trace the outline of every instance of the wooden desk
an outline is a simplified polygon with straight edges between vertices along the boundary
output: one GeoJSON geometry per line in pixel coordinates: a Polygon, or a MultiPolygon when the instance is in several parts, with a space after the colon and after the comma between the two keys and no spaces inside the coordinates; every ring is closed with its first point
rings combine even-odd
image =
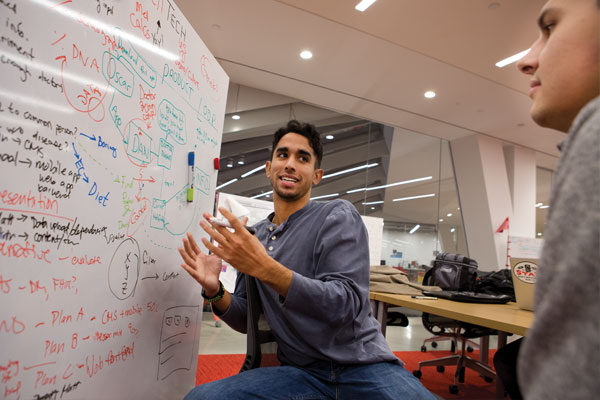
{"type": "MultiPolygon", "coordinates": [[[[503,332],[516,334],[525,336],[533,321],[533,312],[519,309],[516,303],[510,302],[506,304],[488,304],[464,303],[441,299],[433,300],[424,300],[414,299],[407,295],[398,295],[374,292],[370,292],[370,299],[390,305],[404,307],[454,319],[498,330],[503,332]]],[[[377,318],[379,319],[381,313],[378,306],[377,311],[377,318]]]]}
{"type": "MultiPolygon", "coordinates": [[[[510,302],[506,304],[483,304],[458,302],[442,299],[431,300],[415,299],[408,295],[398,295],[375,292],[370,292],[372,307],[377,319],[381,325],[384,336],[387,322],[387,309],[388,305],[400,306],[473,324],[498,330],[498,349],[506,345],[506,333],[512,333],[524,336],[533,323],[534,316],[533,312],[520,309],[516,303],[510,302]]],[[[480,361],[488,365],[488,355],[489,337],[481,337],[480,361]]],[[[496,398],[502,399],[504,391],[500,380],[496,379],[496,398]]]]}

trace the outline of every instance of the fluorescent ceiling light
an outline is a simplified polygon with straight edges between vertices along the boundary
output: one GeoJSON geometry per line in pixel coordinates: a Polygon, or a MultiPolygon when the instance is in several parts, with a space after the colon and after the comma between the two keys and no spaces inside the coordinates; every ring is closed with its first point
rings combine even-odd
{"type": "Polygon", "coordinates": [[[543,205],[543,202],[540,202],[536,204],[535,207],[537,208],[543,205]]]}
{"type": "Polygon", "coordinates": [[[541,209],[546,209],[550,207],[549,205],[544,205],[539,207],[541,209]]]}
{"type": "Polygon", "coordinates": [[[418,224],[414,226],[409,232],[409,234],[412,234],[417,231],[420,227],[420,225],[418,224]]]}
{"type": "Polygon", "coordinates": [[[361,204],[366,205],[371,205],[382,204],[385,202],[383,201],[375,201],[371,202],[364,202],[361,204]]]}
{"type": "Polygon", "coordinates": [[[333,193],[335,194],[331,194],[319,196],[311,198],[310,199],[310,200],[314,200],[328,198],[339,196],[339,193],[333,193]]]}
{"type": "Polygon", "coordinates": [[[234,120],[239,120],[241,117],[237,114],[233,114],[231,118],[234,120]]]}
{"type": "Polygon", "coordinates": [[[300,55],[301,58],[307,60],[307,59],[311,59],[313,56],[312,52],[308,50],[305,50],[301,52],[300,55]]]}
{"type": "Polygon", "coordinates": [[[530,48],[516,54],[502,60],[496,63],[495,65],[500,68],[520,60],[522,58],[530,51],[530,48]]]}
{"type": "Polygon", "coordinates": [[[377,0],[363,0],[355,6],[355,9],[359,11],[363,12],[375,2],[377,0]]]}
{"type": "Polygon", "coordinates": [[[376,166],[380,164],[377,163],[371,163],[373,164],[368,164],[356,167],[326,175],[323,176],[322,179],[325,179],[344,174],[348,173],[367,168],[371,168],[376,166]]]}
{"type": "Polygon", "coordinates": [[[433,91],[428,91],[424,93],[424,97],[428,98],[429,99],[434,98],[436,95],[437,94],[433,91]]]}
{"type": "Polygon", "coordinates": [[[425,194],[427,195],[422,195],[406,197],[402,198],[393,199],[392,201],[395,202],[410,200],[415,199],[424,198],[433,197],[436,195],[434,194],[425,194]]]}
{"type": "Polygon", "coordinates": [[[335,139],[334,138],[334,136],[332,135],[326,135],[326,139],[331,140],[335,139]]]}
{"type": "Polygon", "coordinates": [[[450,213],[449,213],[448,212],[447,217],[450,217],[454,214],[450,213]]]}
{"type": "Polygon", "coordinates": [[[241,178],[244,178],[257,172],[265,168],[265,165],[262,165],[249,171],[241,175],[241,178]]]}
{"type": "Polygon", "coordinates": [[[455,228],[451,228],[450,231],[452,233],[456,232],[455,231],[455,228]]]}
{"type": "Polygon", "coordinates": [[[264,193],[259,194],[251,197],[253,199],[259,198],[262,197],[266,197],[270,195],[273,191],[271,189],[271,191],[264,193]]]}
{"type": "Polygon", "coordinates": [[[444,220],[440,218],[439,221],[439,222],[443,222],[444,220]]]}
{"type": "Polygon", "coordinates": [[[542,236],[542,234],[543,233],[539,232],[538,231],[537,236],[542,236]]]}
{"type": "Polygon", "coordinates": [[[236,178],[233,179],[219,186],[217,186],[215,190],[218,190],[235,182],[239,180],[236,178]]]}
{"type": "Polygon", "coordinates": [[[384,188],[396,186],[401,185],[418,182],[432,179],[432,176],[427,176],[429,177],[425,177],[413,179],[405,181],[398,182],[390,184],[373,187],[365,188],[354,189],[346,192],[348,194],[354,193],[362,191],[367,191],[376,190],[384,188]]]}

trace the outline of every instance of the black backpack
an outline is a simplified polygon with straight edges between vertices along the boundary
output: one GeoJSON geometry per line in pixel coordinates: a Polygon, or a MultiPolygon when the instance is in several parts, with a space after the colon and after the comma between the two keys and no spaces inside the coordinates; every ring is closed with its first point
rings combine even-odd
{"type": "Polygon", "coordinates": [[[476,261],[460,254],[442,253],[437,255],[436,259],[434,260],[433,267],[426,272],[423,281],[423,285],[434,285],[439,287],[444,290],[455,291],[474,291],[476,283],[478,265],[476,261]]]}
{"type": "Polygon", "coordinates": [[[503,269],[497,271],[480,273],[476,280],[475,291],[481,293],[497,295],[508,295],[511,299],[511,301],[516,301],[512,277],[511,270],[509,269],[503,269]]]}

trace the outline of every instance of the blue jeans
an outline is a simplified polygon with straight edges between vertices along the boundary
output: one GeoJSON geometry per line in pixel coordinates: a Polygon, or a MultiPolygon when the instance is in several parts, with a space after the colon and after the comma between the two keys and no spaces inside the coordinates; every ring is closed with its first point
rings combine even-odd
{"type": "Polygon", "coordinates": [[[436,399],[412,374],[399,364],[386,362],[364,365],[340,365],[330,362],[319,362],[306,368],[290,366],[267,367],[254,369],[220,380],[198,386],[188,393],[184,400],[244,399],[296,399],[300,400],[317,399],[417,399],[436,399]]]}

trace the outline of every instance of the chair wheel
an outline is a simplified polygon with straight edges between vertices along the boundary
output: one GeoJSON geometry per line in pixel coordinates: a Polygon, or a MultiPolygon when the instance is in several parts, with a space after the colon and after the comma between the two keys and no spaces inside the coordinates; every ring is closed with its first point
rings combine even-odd
{"type": "Polygon", "coordinates": [[[451,394],[456,394],[454,395],[458,394],[458,386],[456,385],[450,385],[449,388],[449,390],[451,394]]]}
{"type": "Polygon", "coordinates": [[[470,346],[468,346],[467,349],[468,352],[471,353],[475,350],[470,346]]]}
{"type": "Polygon", "coordinates": [[[412,374],[419,379],[421,378],[422,374],[423,373],[419,370],[413,370],[412,374]]]}
{"type": "Polygon", "coordinates": [[[221,321],[217,320],[216,322],[215,320],[215,327],[221,327],[222,323],[221,325],[221,321]]]}
{"type": "Polygon", "coordinates": [[[436,368],[437,372],[442,373],[445,371],[445,367],[443,366],[437,366],[436,368]]]}
{"type": "Polygon", "coordinates": [[[432,348],[437,348],[438,344],[437,342],[432,342],[431,345],[432,348]]]}
{"type": "Polygon", "coordinates": [[[490,377],[484,377],[485,382],[486,382],[490,383],[494,381],[494,379],[490,377]]]}
{"type": "Polygon", "coordinates": [[[426,352],[427,350],[426,346],[424,345],[422,346],[421,347],[421,352],[426,352]]]}

